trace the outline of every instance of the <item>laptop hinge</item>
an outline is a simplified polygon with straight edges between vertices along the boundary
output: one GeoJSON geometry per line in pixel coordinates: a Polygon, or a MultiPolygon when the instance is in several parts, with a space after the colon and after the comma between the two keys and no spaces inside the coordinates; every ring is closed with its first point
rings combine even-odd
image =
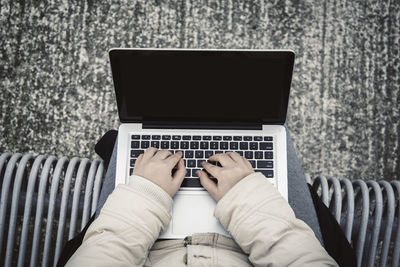
{"type": "Polygon", "coordinates": [[[150,121],[146,121],[142,123],[144,129],[215,129],[238,130],[262,130],[262,123],[236,123],[206,122],[208,123],[200,122],[170,122],[150,121]]]}

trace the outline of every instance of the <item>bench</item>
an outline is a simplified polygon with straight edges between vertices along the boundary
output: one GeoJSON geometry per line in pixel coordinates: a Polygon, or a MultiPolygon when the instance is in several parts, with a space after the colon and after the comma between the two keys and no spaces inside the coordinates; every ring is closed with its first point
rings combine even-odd
{"type": "MultiPolygon", "coordinates": [[[[64,244],[82,229],[96,210],[102,183],[105,173],[103,161],[75,157],[71,159],[64,157],[59,158],[49,155],[38,155],[15,153],[2,153],[0,157],[0,253],[0,266],[55,266],[64,244]]],[[[320,176],[313,177],[306,175],[308,181],[315,188],[323,202],[330,210],[342,228],[348,240],[355,250],[359,266],[398,266],[400,251],[400,226],[399,222],[400,206],[400,181],[369,181],[342,179],[320,176]]]]}

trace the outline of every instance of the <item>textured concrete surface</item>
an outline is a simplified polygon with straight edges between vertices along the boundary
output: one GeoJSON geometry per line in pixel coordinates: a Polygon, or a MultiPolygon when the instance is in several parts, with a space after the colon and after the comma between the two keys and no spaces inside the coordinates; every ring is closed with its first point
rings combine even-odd
{"type": "Polygon", "coordinates": [[[319,1],[152,1],[23,1],[1,0],[0,13],[1,41],[0,70],[0,152],[30,152],[74,156],[74,155],[94,157],[94,144],[105,131],[119,126],[107,51],[110,47],[175,47],[198,48],[266,48],[273,49],[290,48],[297,52],[288,119],[289,126],[304,169],[312,174],[323,174],[354,178],[372,179],[384,177],[388,179],[400,178],[399,118],[400,56],[400,1],[331,0],[319,1]]]}

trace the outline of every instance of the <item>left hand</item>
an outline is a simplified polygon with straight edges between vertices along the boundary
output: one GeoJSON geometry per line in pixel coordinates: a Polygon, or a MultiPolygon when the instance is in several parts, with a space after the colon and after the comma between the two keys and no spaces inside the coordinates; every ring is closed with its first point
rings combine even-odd
{"type": "Polygon", "coordinates": [[[165,190],[172,198],[179,189],[186,174],[186,169],[182,158],[182,154],[183,153],[179,152],[173,155],[170,151],[166,150],[159,150],[156,148],[150,147],[142,154],[136,160],[134,169],[133,174],[138,175],[147,179],[151,181],[159,186],[164,190],[165,190]],[[172,177],[172,170],[177,164],[177,170],[172,177]]]}

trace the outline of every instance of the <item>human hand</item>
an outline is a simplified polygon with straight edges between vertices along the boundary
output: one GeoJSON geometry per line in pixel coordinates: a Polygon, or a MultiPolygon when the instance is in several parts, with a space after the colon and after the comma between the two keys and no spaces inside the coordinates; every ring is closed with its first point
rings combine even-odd
{"type": "Polygon", "coordinates": [[[136,160],[134,169],[133,174],[141,176],[151,181],[159,186],[164,190],[172,197],[173,197],[180,187],[184,178],[186,173],[186,169],[182,157],[182,152],[179,152],[173,155],[170,151],[166,150],[159,150],[155,148],[150,147],[142,154],[136,160]],[[173,169],[177,164],[177,169],[173,176],[171,173],[173,169]]]}
{"type": "Polygon", "coordinates": [[[210,194],[217,202],[237,183],[242,179],[254,172],[254,171],[249,161],[235,152],[229,152],[225,154],[215,154],[208,159],[211,161],[215,161],[220,163],[222,167],[215,166],[207,162],[203,162],[203,167],[207,172],[213,176],[218,180],[218,184],[215,184],[209,177],[206,172],[202,171],[198,171],[198,175],[200,179],[200,182],[202,185],[210,194]]]}

